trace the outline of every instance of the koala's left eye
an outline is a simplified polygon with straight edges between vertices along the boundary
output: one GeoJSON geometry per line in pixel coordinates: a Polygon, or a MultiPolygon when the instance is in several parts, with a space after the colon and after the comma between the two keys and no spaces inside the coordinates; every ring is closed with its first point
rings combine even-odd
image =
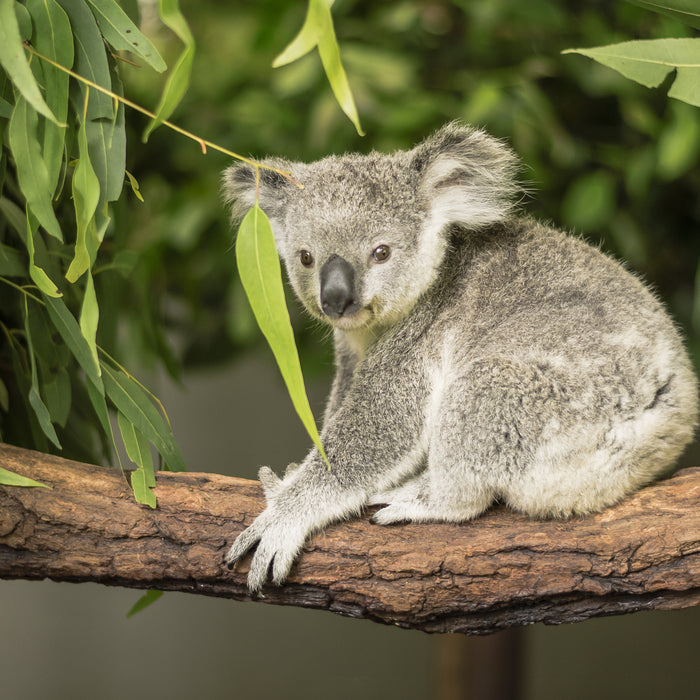
{"type": "Polygon", "coordinates": [[[387,261],[391,254],[391,250],[389,246],[383,244],[373,249],[372,256],[375,261],[380,263],[387,261]]]}

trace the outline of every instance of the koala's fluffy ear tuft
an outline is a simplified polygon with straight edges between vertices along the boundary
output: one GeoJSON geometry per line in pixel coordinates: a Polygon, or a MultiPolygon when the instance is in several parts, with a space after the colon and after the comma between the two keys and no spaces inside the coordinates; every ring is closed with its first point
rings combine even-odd
{"type": "MultiPolygon", "coordinates": [[[[256,167],[247,163],[236,163],[225,170],[223,176],[222,190],[226,203],[231,206],[231,215],[234,222],[240,221],[255,203],[256,199],[256,167]]],[[[276,218],[284,205],[285,194],[289,189],[295,187],[291,181],[274,171],[264,168],[259,168],[260,177],[258,198],[260,206],[270,218],[276,218]]],[[[285,161],[275,160],[262,162],[265,164],[286,171],[291,170],[291,164],[285,161]]]]}
{"type": "Polygon", "coordinates": [[[443,228],[448,224],[457,224],[465,228],[474,230],[504,220],[513,208],[515,196],[522,191],[514,179],[519,165],[517,158],[508,146],[483,131],[454,122],[446,125],[413,149],[412,166],[421,180],[420,187],[430,212],[432,223],[436,228],[443,228]]]}

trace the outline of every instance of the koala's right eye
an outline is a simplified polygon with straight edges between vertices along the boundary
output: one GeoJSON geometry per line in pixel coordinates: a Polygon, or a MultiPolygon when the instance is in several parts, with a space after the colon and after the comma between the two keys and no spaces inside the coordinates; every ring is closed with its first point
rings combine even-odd
{"type": "Polygon", "coordinates": [[[311,253],[305,249],[300,252],[300,260],[301,264],[305,267],[310,267],[314,264],[314,259],[311,253]]]}

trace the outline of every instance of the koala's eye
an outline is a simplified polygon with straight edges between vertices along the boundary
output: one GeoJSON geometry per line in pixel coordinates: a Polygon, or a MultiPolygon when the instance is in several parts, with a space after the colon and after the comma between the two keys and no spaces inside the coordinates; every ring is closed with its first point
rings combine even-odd
{"type": "Polygon", "coordinates": [[[314,264],[314,259],[311,253],[305,249],[300,252],[300,260],[301,264],[305,267],[310,267],[314,264]]]}
{"type": "Polygon", "coordinates": [[[372,253],[372,256],[375,261],[380,263],[385,261],[389,258],[391,254],[391,250],[389,246],[382,244],[375,248],[372,253]]]}

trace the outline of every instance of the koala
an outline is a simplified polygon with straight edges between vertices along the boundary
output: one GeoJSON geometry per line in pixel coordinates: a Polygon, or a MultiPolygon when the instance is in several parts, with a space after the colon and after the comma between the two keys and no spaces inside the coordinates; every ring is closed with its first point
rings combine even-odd
{"type": "MultiPolygon", "coordinates": [[[[270,219],[278,250],[292,287],[310,315],[333,329],[337,368],[320,432],[330,470],[315,447],[281,479],[265,466],[258,473],[266,495],[266,509],[237,537],[226,558],[230,568],[255,546],[248,578],[250,593],[258,592],[269,577],[281,585],[309,535],[336,521],[356,516],[368,505],[381,505],[371,518],[374,523],[473,520],[497,501],[534,518],[564,518],[601,510],[669,471],[693,435],[698,412],[696,379],[680,335],[658,299],[637,276],[583,240],[516,213],[518,160],[507,146],[481,130],[451,122],[411,150],[388,154],[331,156],[310,164],[271,159],[263,163],[291,172],[303,189],[273,171],[261,169],[257,200],[270,219]]],[[[256,202],[255,168],[242,163],[224,171],[224,189],[237,220],[256,202]]]]}

